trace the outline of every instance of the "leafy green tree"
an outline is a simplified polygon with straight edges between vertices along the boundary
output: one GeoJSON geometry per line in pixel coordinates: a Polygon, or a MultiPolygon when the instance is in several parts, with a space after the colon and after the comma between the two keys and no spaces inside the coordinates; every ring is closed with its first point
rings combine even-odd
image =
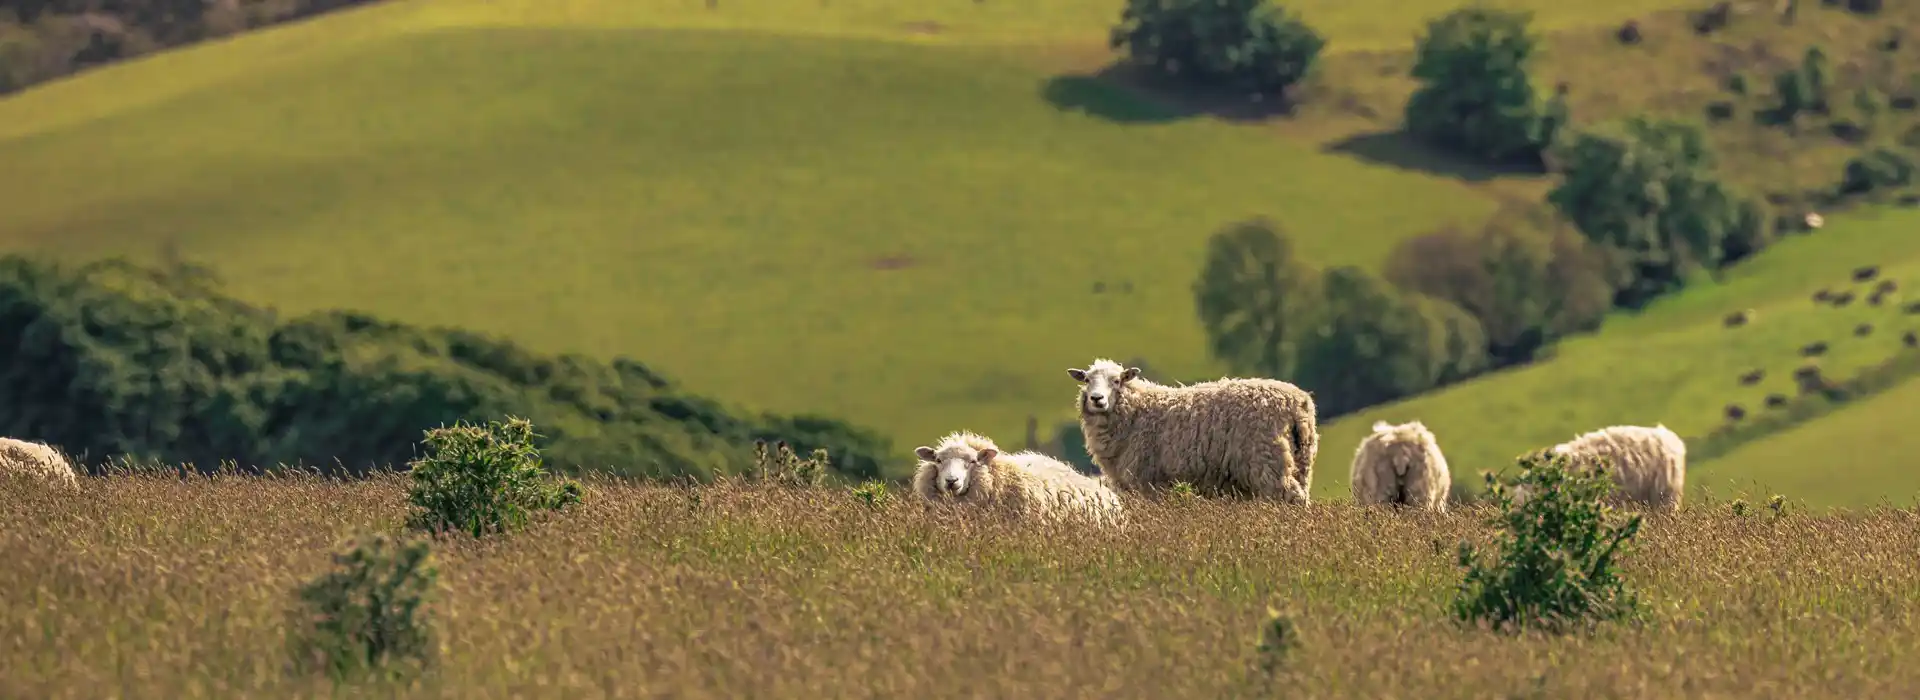
{"type": "Polygon", "coordinates": [[[1385,276],[1399,288],[1450,302],[1473,316],[1484,330],[1493,360],[1502,365],[1528,361],[1542,348],[1564,336],[1597,328],[1611,307],[1617,276],[1605,252],[1585,239],[1563,218],[1544,206],[1509,206],[1496,213],[1480,230],[1471,233],[1450,228],[1407,240],[1390,253],[1385,276]]]}
{"type": "Polygon", "coordinates": [[[1132,63],[1205,86],[1233,88],[1260,94],[1280,94],[1309,76],[1327,41],[1299,18],[1267,0],[1128,0],[1120,21],[1110,34],[1110,48],[1123,49],[1132,63]]]}
{"type": "Polygon", "coordinates": [[[1539,40],[1530,31],[1531,14],[1476,5],[1462,8],[1430,21],[1417,46],[1413,77],[1421,83],[1406,105],[1405,120],[1409,133],[1432,144],[1493,162],[1525,160],[1537,162],[1568,117],[1563,93],[1541,101],[1531,81],[1528,69],[1539,40]]]}
{"type": "Polygon", "coordinates": [[[1629,273],[1614,302],[1632,307],[1683,285],[1687,274],[1720,266],[1731,244],[1750,247],[1765,239],[1767,218],[1760,204],[1722,181],[1714,171],[1715,162],[1701,129],[1695,124],[1635,117],[1583,131],[1569,140],[1555,155],[1565,174],[1547,200],[1594,242],[1609,250],[1629,273]]]}
{"type": "Polygon", "coordinates": [[[1322,416],[1339,415],[1434,388],[1446,377],[1476,371],[1485,361],[1485,337],[1471,318],[1441,302],[1402,293],[1358,267],[1344,266],[1324,272],[1318,328],[1301,346],[1297,383],[1315,394],[1322,416]]]}
{"type": "Polygon", "coordinates": [[[1290,241],[1270,220],[1254,219],[1230,225],[1209,238],[1204,268],[1193,286],[1198,314],[1208,337],[1212,354],[1238,373],[1279,378],[1289,376],[1295,371],[1300,343],[1314,327],[1320,284],[1316,271],[1299,257],[1290,241]]]}

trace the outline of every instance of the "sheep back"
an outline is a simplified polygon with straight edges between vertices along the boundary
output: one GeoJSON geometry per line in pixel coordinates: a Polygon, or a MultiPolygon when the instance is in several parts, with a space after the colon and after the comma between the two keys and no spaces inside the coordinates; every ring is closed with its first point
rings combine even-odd
{"type": "Polygon", "coordinates": [[[73,489],[78,488],[78,476],[68,460],[50,445],[9,438],[0,438],[0,476],[20,476],[43,481],[56,487],[73,489]]]}
{"type": "Polygon", "coordinates": [[[1573,464],[1583,466],[1594,464],[1599,457],[1609,458],[1613,466],[1609,473],[1617,488],[1612,500],[1640,502],[1662,510],[1673,511],[1679,508],[1683,500],[1686,463],[1686,445],[1682,438],[1663,425],[1649,426],[1622,426],[1604,427],[1550,448],[1550,453],[1568,456],[1573,464]]]}
{"type": "Polygon", "coordinates": [[[1450,470],[1433,433],[1418,421],[1395,425],[1381,421],[1374,424],[1372,433],[1359,443],[1351,468],[1351,484],[1355,502],[1361,505],[1391,504],[1445,512],[1451,488],[1450,470]]]}

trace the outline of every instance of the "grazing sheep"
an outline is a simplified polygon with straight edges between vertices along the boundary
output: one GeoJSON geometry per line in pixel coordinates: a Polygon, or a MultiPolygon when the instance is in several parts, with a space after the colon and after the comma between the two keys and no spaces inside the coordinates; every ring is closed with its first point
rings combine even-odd
{"type": "Polygon", "coordinates": [[[1855,297],[1853,291],[1846,291],[1833,296],[1831,300],[1832,305],[1836,307],[1843,307],[1849,305],[1855,297]]]}
{"type": "Polygon", "coordinates": [[[1855,282],[1865,282],[1874,279],[1879,273],[1879,266],[1875,265],[1870,265],[1857,268],[1852,272],[1851,278],[1855,282]]]}
{"type": "MultiPolygon", "coordinates": [[[[1686,444],[1678,435],[1660,423],[1653,427],[1625,425],[1608,427],[1578,436],[1572,440],[1543,450],[1546,454],[1568,456],[1571,467],[1588,468],[1604,457],[1613,465],[1607,471],[1617,487],[1609,500],[1616,503],[1637,502],[1665,511],[1679,510],[1683,496],[1686,462],[1686,444]]],[[[1516,494],[1523,500],[1525,494],[1516,494]]]]}
{"type": "Polygon", "coordinates": [[[1861,323],[1854,328],[1854,335],[1857,337],[1864,337],[1870,335],[1874,329],[1873,325],[1869,323],[1861,323]]]}
{"type": "Polygon", "coordinates": [[[1831,301],[1834,295],[1831,290],[1823,288],[1815,292],[1810,299],[1817,303],[1826,303],[1831,301]]]}
{"type": "Polygon", "coordinates": [[[1403,505],[1418,509],[1445,512],[1451,489],[1450,471],[1433,433],[1418,421],[1395,425],[1379,420],[1373,426],[1373,433],[1361,441],[1351,466],[1351,484],[1355,502],[1361,505],[1403,505]]]}
{"type": "Polygon", "coordinates": [[[1883,279],[1872,288],[1875,293],[1884,294],[1892,293],[1898,289],[1898,284],[1897,280],[1891,279],[1883,279]]]}
{"type": "Polygon", "coordinates": [[[1736,422],[1744,419],[1746,415],[1746,410],[1741,406],[1737,404],[1728,404],[1725,408],[1725,417],[1730,421],[1736,422]]]}
{"type": "Polygon", "coordinates": [[[1118,522],[1122,514],[1119,498],[1101,479],[1083,475],[1065,463],[1036,452],[1003,453],[991,439],[966,431],[956,431],[942,438],[936,446],[920,446],[914,452],[920,460],[914,478],[914,491],[928,502],[961,504],[999,510],[1013,514],[1056,519],[1084,518],[1097,522],[1118,522]]]}
{"type": "Polygon", "coordinates": [[[1905,331],[1902,337],[1902,342],[1906,347],[1911,348],[1920,347],[1920,335],[1917,335],[1915,331],[1905,331]]]}
{"type": "Polygon", "coordinates": [[[1792,375],[1801,394],[1816,393],[1827,390],[1829,387],[1818,365],[1810,363],[1797,368],[1792,375]]]}
{"type": "Polygon", "coordinates": [[[1757,368],[1740,376],[1739,383],[1744,386],[1750,386],[1758,383],[1764,379],[1765,369],[1757,368]]]}
{"type": "Polygon", "coordinates": [[[1826,353],[1828,349],[1828,343],[1821,341],[1806,345],[1801,348],[1800,353],[1803,357],[1815,357],[1820,356],[1826,353]]]}
{"type": "Polygon", "coordinates": [[[1916,301],[1914,302],[1909,302],[1901,307],[1902,312],[1909,315],[1920,314],[1920,301],[1916,301]]]}
{"type": "Polygon", "coordinates": [[[0,476],[21,476],[43,481],[59,489],[78,489],[78,476],[68,460],[55,449],[47,444],[0,437],[0,476]]]}
{"type": "Polygon", "coordinates": [[[1307,505],[1319,439],[1315,404],[1310,394],[1291,384],[1273,379],[1223,379],[1186,386],[1166,386],[1141,378],[1138,367],[1126,368],[1110,360],[1098,359],[1087,369],[1068,369],[1068,374],[1083,385],[1078,393],[1078,412],[1088,454],[1118,489],[1129,491],[1167,488],[1181,480],[1206,493],[1237,494],[1307,505]]]}
{"type": "Polygon", "coordinates": [[[1622,44],[1631,45],[1640,43],[1643,38],[1642,30],[1637,20],[1629,20],[1616,30],[1615,35],[1617,41],[1622,44]]]}
{"type": "Polygon", "coordinates": [[[1746,309],[1728,315],[1723,322],[1726,327],[1730,328],[1741,327],[1746,325],[1754,319],[1755,313],[1754,309],[1746,309]]]}
{"type": "Polygon", "coordinates": [[[1765,405],[1770,408],[1777,408],[1785,406],[1788,402],[1787,397],[1781,394],[1773,393],[1765,396],[1765,405]]]}
{"type": "Polygon", "coordinates": [[[1820,214],[1811,212],[1804,217],[1805,223],[1809,229],[1820,229],[1824,224],[1824,219],[1820,214]]]}

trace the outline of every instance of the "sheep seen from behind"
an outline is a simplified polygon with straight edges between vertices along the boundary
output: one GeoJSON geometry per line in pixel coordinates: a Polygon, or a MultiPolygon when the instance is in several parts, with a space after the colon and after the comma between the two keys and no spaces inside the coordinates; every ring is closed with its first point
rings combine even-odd
{"type": "Polygon", "coordinates": [[[71,464],[60,452],[51,446],[43,443],[0,437],[0,477],[14,477],[39,481],[58,489],[69,490],[78,488],[78,476],[71,464]]]}
{"type": "Polygon", "coordinates": [[[1319,444],[1315,403],[1307,392],[1290,383],[1272,379],[1228,378],[1185,386],[1166,386],[1142,378],[1138,370],[1101,358],[1085,369],[1068,369],[1068,374],[1081,384],[1077,408],[1088,454],[1116,487],[1124,491],[1163,490],[1182,480],[1204,493],[1269,498],[1302,505],[1309,504],[1313,465],[1319,444]]]}
{"type": "Polygon", "coordinates": [[[1361,441],[1351,467],[1351,484],[1355,503],[1362,505],[1394,505],[1441,512],[1446,511],[1451,489],[1451,473],[1434,434],[1418,420],[1396,425],[1378,420],[1373,426],[1373,432],[1361,441]]]}
{"type": "Polygon", "coordinates": [[[1567,456],[1572,467],[1591,468],[1604,459],[1610,464],[1606,471],[1617,487],[1610,499],[1614,503],[1635,502],[1663,511],[1678,511],[1683,499],[1686,464],[1686,444],[1679,435],[1661,424],[1652,427],[1628,425],[1612,426],[1580,435],[1571,440],[1546,449],[1545,454],[1567,456]]]}

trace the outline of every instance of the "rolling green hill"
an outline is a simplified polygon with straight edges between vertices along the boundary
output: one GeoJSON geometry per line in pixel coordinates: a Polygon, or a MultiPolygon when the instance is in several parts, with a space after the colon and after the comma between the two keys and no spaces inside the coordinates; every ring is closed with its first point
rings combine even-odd
{"type": "MultiPolygon", "coordinates": [[[[1872,284],[1852,284],[1849,273],[1859,266],[1882,265],[1882,277],[1902,283],[1907,301],[1920,281],[1920,241],[1910,234],[1920,222],[1920,211],[1875,211],[1790,240],[1714,284],[1709,282],[1657,303],[1638,316],[1616,315],[1600,333],[1564,343],[1549,360],[1342,418],[1323,428],[1323,467],[1315,476],[1315,494],[1338,498],[1347,492],[1350,451],[1377,420],[1421,420],[1436,432],[1458,483],[1476,484],[1479,470],[1508,467],[1516,455],[1606,425],[1663,423],[1691,440],[1691,447],[1724,423],[1723,408],[1730,403],[1762,415],[1765,394],[1797,395],[1791,372],[1801,364],[1800,347],[1824,340],[1832,349],[1818,361],[1825,376],[1838,381],[1906,352],[1900,334],[1920,328],[1920,316],[1902,313],[1899,293],[1877,308],[1863,301],[1872,284]],[[1855,289],[1859,299],[1844,308],[1815,304],[1810,295],[1820,289],[1855,289]],[[1724,316],[1748,308],[1755,310],[1755,322],[1740,328],[1723,327],[1724,316]],[[1743,387],[1737,378],[1754,368],[1766,371],[1761,383],[1743,387]],[[1861,323],[1874,324],[1873,334],[1857,338],[1852,332],[1861,323]]],[[[1693,459],[1689,473],[1688,496],[1697,499],[1705,486],[1723,495],[1769,488],[1815,506],[1859,506],[1891,494],[1902,503],[1920,488],[1920,471],[1903,467],[1896,444],[1884,449],[1861,442],[1861,436],[1896,431],[1912,414],[1897,408],[1915,389],[1907,385],[1712,460],[1693,459]]]]}
{"type": "MultiPolygon", "coordinates": [[[[822,412],[880,428],[904,451],[961,426],[1017,441],[1026,415],[1064,419],[1074,387],[1060,370],[1098,356],[1146,359],[1169,376],[1211,375],[1188,289],[1207,236],[1224,223],[1256,214],[1276,217],[1317,263],[1375,263],[1400,238],[1489,213],[1499,187],[1383,139],[1364,149],[1342,139],[1389,130],[1407,86],[1399,58],[1373,50],[1404,49],[1423,22],[1456,2],[1288,2],[1334,41],[1326,73],[1334,93],[1291,121],[1251,126],[1204,118],[1111,84],[1056,79],[1105,62],[1104,35],[1118,0],[1058,0],[1043,3],[723,0],[674,2],[401,0],[95,69],[0,101],[0,247],[73,256],[181,257],[219,269],[234,294],[292,312],[349,306],[403,321],[501,332],[538,350],[638,356],[695,391],[761,410],[822,412]]],[[[1713,428],[1726,401],[1758,402],[1730,383],[1734,366],[1764,362],[1781,381],[1798,345],[1851,327],[1846,313],[1810,311],[1804,293],[1863,260],[1916,258],[1886,221],[1843,222],[1767,254],[1719,286],[1697,289],[1562,348],[1555,359],[1330,424],[1317,493],[1344,496],[1346,451],[1375,417],[1420,417],[1436,427],[1464,477],[1525,447],[1606,423],[1661,420],[1689,435],[1713,428]],[[1738,336],[1718,327],[1722,312],[1756,306],[1764,321],[1738,336]]],[[[1546,57],[1549,75],[1574,81],[1577,114],[1606,116],[1646,105],[1693,108],[1713,97],[1687,72],[1622,82],[1652,65],[1696,66],[1714,45],[1686,42],[1682,19],[1647,24],[1653,41],[1630,52],[1598,43],[1615,21],[1691,4],[1664,0],[1581,5],[1528,0],[1543,27],[1562,30],[1546,57]]],[[[1889,332],[1828,359],[1840,374],[1894,352],[1889,332]]],[[[1779,137],[1759,134],[1729,155],[1787,163],[1779,137]]],[[[1848,18],[1809,21],[1810,31],[1852,38],[1878,29],[1848,18]]],[[[1813,168],[1788,180],[1830,180],[1813,168]]]]}

